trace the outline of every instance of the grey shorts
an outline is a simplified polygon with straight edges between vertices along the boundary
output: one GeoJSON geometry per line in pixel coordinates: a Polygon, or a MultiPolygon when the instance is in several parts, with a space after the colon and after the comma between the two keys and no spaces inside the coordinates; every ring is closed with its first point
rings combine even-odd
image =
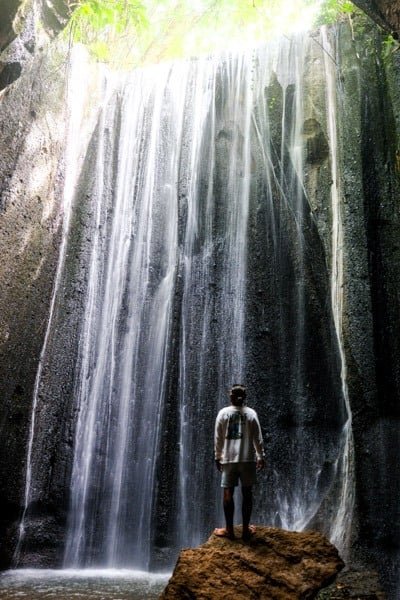
{"type": "Polygon", "coordinates": [[[243,487],[248,487],[254,485],[256,482],[256,462],[239,462],[237,463],[228,463],[222,464],[222,472],[221,487],[228,488],[236,487],[238,484],[239,478],[243,487]]]}

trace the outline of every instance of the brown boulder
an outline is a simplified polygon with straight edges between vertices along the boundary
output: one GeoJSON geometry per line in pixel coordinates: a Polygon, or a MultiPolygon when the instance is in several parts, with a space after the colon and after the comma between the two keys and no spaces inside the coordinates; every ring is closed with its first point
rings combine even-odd
{"type": "Polygon", "coordinates": [[[232,541],[212,535],[207,542],[194,549],[186,549],[181,552],[169,583],[160,597],[160,600],[171,600],[188,599],[203,600],[300,599],[313,598],[320,589],[331,582],[344,565],[335,547],[321,534],[314,532],[291,532],[273,528],[258,526],[250,542],[245,543],[240,539],[241,527],[234,528],[238,539],[232,541]]]}

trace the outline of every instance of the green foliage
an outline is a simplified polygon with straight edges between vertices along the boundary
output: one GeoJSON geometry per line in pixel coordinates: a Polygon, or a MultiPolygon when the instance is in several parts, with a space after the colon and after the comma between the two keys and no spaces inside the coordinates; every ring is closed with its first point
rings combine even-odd
{"type": "Polygon", "coordinates": [[[70,31],[74,41],[85,43],[97,60],[128,68],[141,64],[214,52],[234,47],[242,48],[264,42],[275,35],[290,35],[302,25],[309,28],[323,24],[329,24],[358,10],[349,0],[74,0],[70,31]]]}
{"type": "Polygon", "coordinates": [[[332,24],[342,18],[346,15],[350,15],[358,10],[352,2],[348,0],[323,0],[320,9],[319,14],[316,21],[316,25],[328,24],[332,24]]]}
{"type": "Polygon", "coordinates": [[[73,11],[70,21],[70,29],[74,41],[86,44],[93,55],[100,61],[109,61],[111,54],[111,46],[110,41],[117,36],[121,36],[128,30],[140,31],[148,26],[147,13],[145,6],[137,0],[78,0],[72,4],[73,11]]]}
{"type": "Polygon", "coordinates": [[[196,55],[234,48],[243,48],[264,42],[270,38],[282,34],[289,34],[299,26],[299,21],[307,20],[310,27],[312,20],[310,14],[315,11],[319,1],[301,0],[161,0],[146,0],[151,26],[146,36],[147,44],[143,45],[145,61],[152,62],[162,59],[196,55]]]}
{"type": "Polygon", "coordinates": [[[140,28],[147,25],[146,9],[144,5],[136,0],[78,0],[75,4],[75,9],[72,16],[71,22],[75,25],[77,35],[85,35],[88,28],[98,32],[107,27],[111,27],[118,33],[122,33],[129,26],[140,28]]]}
{"type": "Polygon", "coordinates": [[[394,38],[390,33],[383,41],[382,43],[383,47],[383,56],[384,60],[388,60],[392,54],[400,49],[400,42],[394,38]]]}

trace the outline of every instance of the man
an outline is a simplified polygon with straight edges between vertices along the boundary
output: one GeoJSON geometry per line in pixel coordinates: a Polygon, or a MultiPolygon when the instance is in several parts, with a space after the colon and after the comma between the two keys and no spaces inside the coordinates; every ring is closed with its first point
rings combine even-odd
{"type": "Polygon", "coordinates": [[[235,538],[233,525],[234,513],[234,490],[240,478],[242,489],[242,513],[243,523],[242,536],[243,540],[249,540],[255,528],[249,525],[252,509],[252,487],[256,481],[256,472],[265,467],[262,433],[257,414],[254,410],[245,406],[246,390],[244,386],[236,384],[230,390],[231,405],[220,410],[217,416],[215,426],[215,461],[217,469],[222,473],[221,487],[223,487],[223,504],[226,523],[226,528],[215,529],[214,534],[231,539],[235,538]]]}

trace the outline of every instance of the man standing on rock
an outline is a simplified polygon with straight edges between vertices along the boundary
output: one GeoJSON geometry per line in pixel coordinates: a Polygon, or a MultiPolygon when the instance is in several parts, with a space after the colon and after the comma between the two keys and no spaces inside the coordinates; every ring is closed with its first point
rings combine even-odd
{"type": "Polygon", "coordinates": [[[242,513],[243,523],[242,538],[247,541],[256,529],[249,524],[252,510],[252,487],[256,482],[256,472],[265,467],[263,442],[261,429],[257,414],[254,410],[245,406],[246,390],[244,386],[236,384],[230,390],[231,405],[220,410],[215,423],[215,461],[217,468],[222,474],[221,488],[223,486],[223,505],[226,523],[226,528],[219,528],[214,530],[214,535],[234,539],[234,490],[240,478],[242,489],[242,513]]]}

